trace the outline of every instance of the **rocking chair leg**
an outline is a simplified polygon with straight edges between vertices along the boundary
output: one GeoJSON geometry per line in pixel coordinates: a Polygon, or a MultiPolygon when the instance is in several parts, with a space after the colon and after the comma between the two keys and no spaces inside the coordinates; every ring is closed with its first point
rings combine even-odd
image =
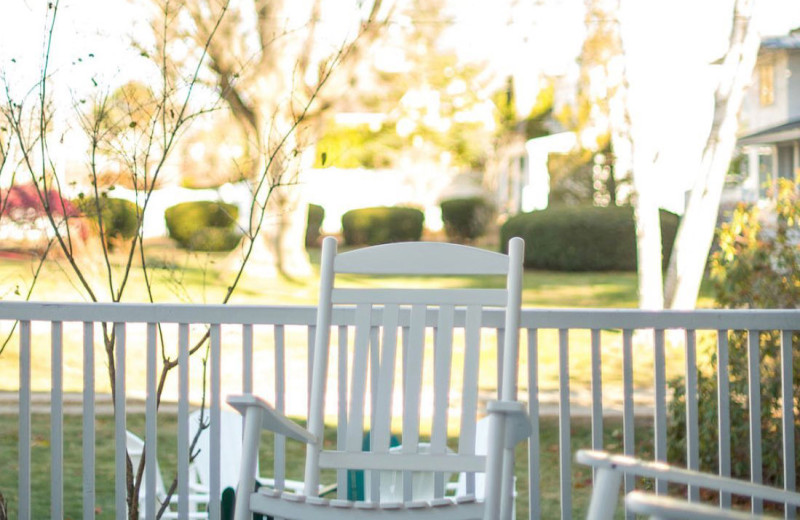
{"type": "Polygon", "coordinates": [[[587,520],[597,520],[613,518],[619,497],[622,473],[606,468],[599,468],[597,471],[587,516],[587,520]]]}

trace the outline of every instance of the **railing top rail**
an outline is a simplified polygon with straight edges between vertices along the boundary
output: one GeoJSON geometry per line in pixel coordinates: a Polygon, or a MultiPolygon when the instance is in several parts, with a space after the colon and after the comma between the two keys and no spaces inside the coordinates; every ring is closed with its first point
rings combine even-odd
{"type": "Polygon", "coordinates": [[[621,329],[670,329],[674,328],[704,330],[800,330],[800,309],[709,309],[687,310],[664,310],[660,311],[631,309],[534,309],[523,309],[521,325],[528,328],[621,329]]]}
{"type": "MultiPolygon", "coordinates": [[[[313,325],[317,309],[313,306],[287,305],[244,305],[149,303],[24,302],[1,301],[0,306],[0,319],[40,321],[89,322],[176,323],[260,324],[269,325],[313,325]]],[[[523,308],[520,325],[524,328],[605,329],[637,329],[758,330],[800,330],[800,309],[753,310],[745,309],[730,310],[652,311],[633,309],[555,309],[523,308]]],[[[483,325],[491,327],[503,327],[503,311],[486,310],[483,325]]],[[[335,325],[352,323],[352,311],[348,309],[334,309],[333,321],[335,325]]]]}

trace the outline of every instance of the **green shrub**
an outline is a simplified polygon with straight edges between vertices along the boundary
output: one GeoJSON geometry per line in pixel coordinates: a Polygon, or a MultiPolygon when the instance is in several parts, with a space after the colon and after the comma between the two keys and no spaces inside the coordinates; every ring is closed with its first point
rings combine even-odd
{"type": "Polygon", "coordinates": [[[307,225],[305,239],[305,244],[307,248],[312,247],[318,247],[321,235],[321,226],[324,219],[325,212],[323,207],[315,204],[308,204],[307,221],[307,225]]]}
{"type": "Polygon", "coordinates": [[[178,242],[181,247],[196,251],[228,251],[235,247],[241,236],[237,231],[235,227],[238,216],[238,208],[232,204],[210,201],[198,201],[178,204],[167,209],[165,213],[165,220],[170,237],[178,242]]]}
{"type": "Polygon", "coordinates": [[[407,241],[416,241],[421,238],[424,219],[424,213],[416,208],[398,207],[375,207],[351,210],[342,215],[342,227],[345,243],[349,245],[371,245],[394,242],[407,241]]]}
{"type": "MultiPolygon", "coordinates": [[[[732,214],[732,220],[718,230],[718,248],[711,257],[711,275],[717,304],[724,308],[796,308],[800,299],[800,250],[792,239],[800,230],[800,201],[791,183],[785,181],[781,186],[776,209],[779,217],[775,229],[762,231],[756,208],[741,206],[732,214]]],[[[759,354],[762,450],[762,471],[764,484],[783,487],[783,457],[782,452],[780,354],[780,331],[761,331],[759,335],[759,354]]],[[[728,334],[729,349],[731,468],[733,477],[748,479],[750,471],[748,375],[748,337],[744,331],[734,331],[728,334]]],[[[718,471],[717,382],[714,375],[717,371],[718,363],[714,347],[706,350],[708,359],[699,359],[698,387],[699,451],[701,470],[718,471]]],[[[682,376],[669,382],[673,397],[669,404],[668,437],[668,459],[678,463],[686,463],[685,383],[682,376]]],[[[795,425],[793,429],[795,446],[800,445],[800,359],[796,346],[800,343],[800,333],[794,332],[791,339],[794,348],[792,389],[795,425]]],[[[796,452],[795,466],[800,468],[800,452],[796,452]]],[[[788,486],[794,489],[796,482],[788,486]]]]}
{"type": "MultiPolygon", "coordinates": [[[[529,268],[570,271],[606,271],[610,270],[635,271],[637,266],[636,238],[632,207],[556,206],[545,210],[519,214],[509,219],[501,228],[501,243],[505,248],[510,237],[520,236],[526,241],[525,266],[529,268]]],[[[679,220],[677,215],[661,210],[661,220],[663,267],[667,265],[679,220]]]]}
{"type": "Polygon", "coordinates": [[[129,240],[135,236],[138,230],[139,220],[138,218],[142,210],[134,203],[127,200],[103,196],[98,199],[93,197],[79,198],[75,202],[82,214],[92,221],[96,228],[100,230],[100,220],[98,216],[98,206],[99,206],[104,238],[109,245],[113,245],[113,239],[129,240]]]}
{"type": "Polygon", "coordinates": [[[459,198],[446,200],[441,202],[442,219],[448,239],[454,242],[465,243],[470,242],[484,235],[490,223],[494,213],[492,203],[480,197],[471,197],[469,198],[459,198]]]}

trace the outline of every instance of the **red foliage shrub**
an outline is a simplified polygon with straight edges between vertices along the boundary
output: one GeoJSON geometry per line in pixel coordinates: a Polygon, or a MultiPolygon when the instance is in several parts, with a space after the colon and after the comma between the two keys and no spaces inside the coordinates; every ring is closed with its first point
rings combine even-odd
{"type": "MultiPolygon", "coordinates": [[[[0,218],[8,218],[16,222],[28,222],[47,215],[39,190],[32,184],[13,186],[4,190],[0,188],[0,218]]],[[[69,200],[62,198],[56,190],[50,189],[46,195],[46,203],[54,215],[72,217],[80,216],[80,212],[69,200]]]]}

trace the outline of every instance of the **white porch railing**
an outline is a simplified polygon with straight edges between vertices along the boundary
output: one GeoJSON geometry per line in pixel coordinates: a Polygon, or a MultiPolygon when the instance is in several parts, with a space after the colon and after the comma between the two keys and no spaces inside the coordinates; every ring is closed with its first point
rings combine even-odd
{"type": "MultiPolygon", "coordinates": [[[[32,391],[45,385],[50,391],[50,518],[64,519],[64,391],[80,389],[83,401],[82,436],[82,516],[87,520],[96,518],[96,466],[95,409],[97,392],[107,389],[106,374],[98,375],[94,366],[103,366],[102,342],[94,339],[103,323],[113,326],[116,392],[114,396],[115,446],[115,518],[126,518],[126,408],[131,397],[145,397],[146,516],[155,517],[156,434],[159,415],[156,399],[161,348],[174,348],[177,363],[177,386],[164,394],[177,400],[177,462],[179,513],[188,518],[189,409],[203,397],[199,371],[191,371],[190,348],[209,331],[206,399],[210,410],[210,452],[212,465],[220,464],[220,411],[225,394],[254,391],[265,394],[279,408],[303,415],[315,311],[314,307],[145,304],[16,303],[0,301],[0,331],[5,336],[15,326],[16,338],[0,359],[0,365],[18,361],[19,381],[1,381],[3,388],[18,388],[18,519],[32,518],[32,391]],[[79,359],[78,366],[65,366],[65,352],[69,359],[79,359]],[[42,377],[40,367],[50,365],[50,377],[42,377]],[[133,365],[146,367],[143,373],[133,372],[133,365]]],[[[529,502],[529,519],[541,518],[540,473],[555,469],[540,467],[540,394],[551,386],[558,397],[560,495],[561,518],[572,518],[572,475],[570,417],[577,403],[569,388],[577,370],[590,373],[587,404],[592,428],[591,448],[602,449],[604,415],[622,412],[624,453],[634,455],[634,405],[643,380],[647,381],[653,398],[643,405],[653,417],[653,443],[656,460],[667,459],[667,372],[677,366],[686,381],[686,459],[690,468],[699,468],[697,365],[698,336],[708,330],[715,339],[719,362],[718,409],[720,474],[731,474],[730,414],[727,331],[748,332],[749,447],[752,481],[761,482],[762,448],[783,452],[783,480],[787,489],[796,489],[794,410],[798,396],[793,395],[793,356],[800,356],[800,346],[792,343],[792,333],[800,330],[800,310],[656,312],[632,310],[522,310],[522,343],[528,347],[521,366],[521,388],[526,388],[533,431],[528,447],[528,487],[519,491],[519,500],[529,502]],[[759,331],[781,331],[780,361],[782,446],[761,446],[759,331]],[[589,349],[590,367],[570,365],[570,359],[585,342],[589,349]],[[678,346],[669,341],[673,328],[684,332],[678,346]],[[614,381],[602,381],[602,372],[616,369],[614,381]],[[615,392],[622,397],[616,404],[608,397],[615,392]],[[576,347],[576,334],[587,338],[576,347]]],[[[272,473],[278,482],[285,478],[286,460],[282,442],[277,439],[272,473]]],[[[503,315],[487,312],[483,318],[484,328],[496,331],[499,346],[502,342],[503,315]]],[[[334,312],[333,321],[342,336],[355,316],[351,311],[334,312]]],[[[220,497],[219,468],[212,467],[211,497],[220,497]]],[[[219,519],[219,500],[210,503],[210,518],[219,519]]],[[[436,324],[435,310],[429,310],[429,325],[436,324]]],[[[689,490],[690,499],[697,500],[697,490],[689,490]]],[[[722,497],[722,503],[730,505],[730,497],[722,497]]],[[[786,511],[786,518],[794,518],[794,511],[786,511]]]]}

